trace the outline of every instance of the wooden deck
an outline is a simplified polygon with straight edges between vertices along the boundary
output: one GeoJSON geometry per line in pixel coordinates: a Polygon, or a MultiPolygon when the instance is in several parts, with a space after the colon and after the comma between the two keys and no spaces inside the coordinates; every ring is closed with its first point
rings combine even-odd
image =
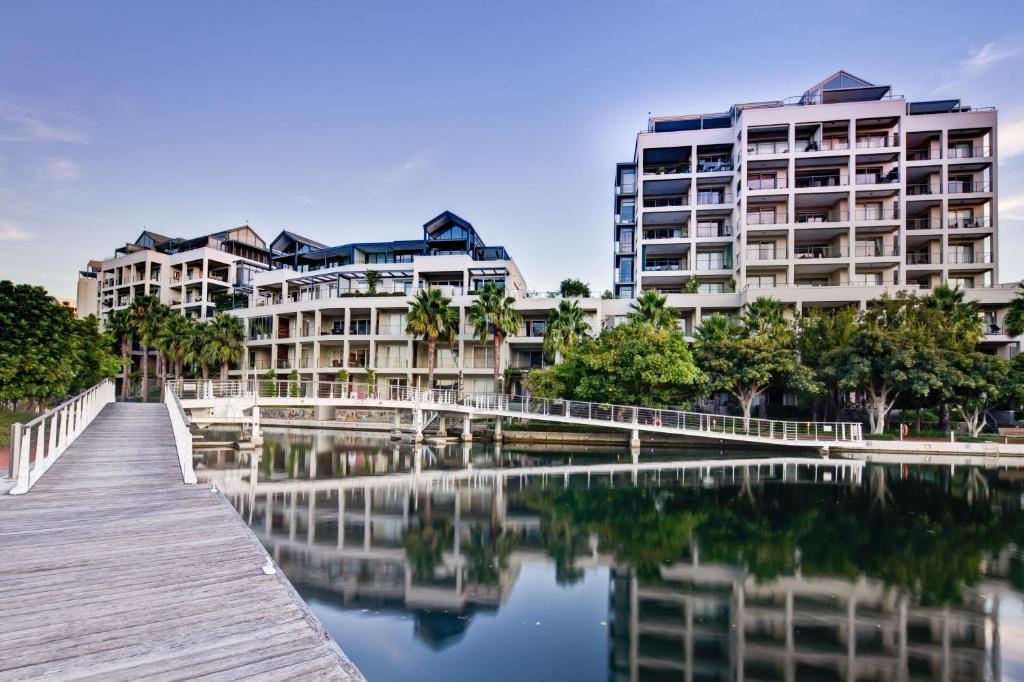
{"type": "Polygon", "coordinates": [[[27,495],[0,497],[0,680],[33,678],[125,680],[218,679],[363,679],[281,573],[264,574],[267,553],[227,501],[208,486],[185,486],[182,481],[166,406],[117,403],[109,404],[27,495]]]}

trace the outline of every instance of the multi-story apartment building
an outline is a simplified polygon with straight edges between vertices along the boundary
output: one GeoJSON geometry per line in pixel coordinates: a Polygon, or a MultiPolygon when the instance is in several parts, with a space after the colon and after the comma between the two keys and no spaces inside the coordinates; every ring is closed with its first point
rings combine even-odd
{"type": "Polygon", "coordinates": [[[909,102],[886,86],[877,86],[840,70],[794,99],[733,105],[727,112],[650,118],[647,130],[637,135],[633,162],[618,164],[615,170],[613,284],[616,297],[630,299],[647,289],[664,292],[690,328],[711,312],[735,313],[750,299],[769,294],[799,311],[808,306],[862,305],[889,289],[928,289],[942,283],[963,286],[984,308],[988,346],[1007,355],[1020,347],[1002,332],[1005,304],[1014,296],[1012,285],[999,285],[997,198],[997,115],[994,109],[967,106],[956,100],[909,102]]]}
{"type": "Polygon", "coordinates": [[[269,268],[268,251],[264,241],[248,224],[191,239],[167,237],[145,229],[135,241],[117,249],[111,258],[90,261],[79,277],[77,303],[78,315],[96,314],[102,317],[111,311],[126,308],[139,296],[152,295],[173,308],[191,317],[202,319],[213,316],[220,298],[236,293],[247,293],[253,275],[269,268]]]}
{"type": "MultiPolygon", "coordinates": [[[[270,245],[270,257],[276,268],[253,277],[250,306],[233,312],[246,321],[248,356],[238,372],[299,372],[301,378],[334,381],[343,369],[353,382],[365,382],[368,370],[373,370],[379,385],[426,385],[428,343],[406,334],[408,303],[419,289],[440,289],[459,313],[459,335],[454,344],[439,344],[435,380],[436,387],[456,388],[461,380],[467,391],[491,391],[495,359],[491,342],[481,343],[474,335],[468,312],[476,293],[485,283],[495,282],[516,300],[525,322],[515,335],[507,338],[498,369],[526,370],[544,365],[543,340],[548,313],[557,302],[552,296],[528,291],[524,278],[504,247],[486,245],[471,223],[447,210],[424,224],[421,239],[388,242],[356,243],[330,247],[285,230],[270,245]]],[[[579,299],[594,330],[600,329],[603,302],[599,299],[579,299]]]]}

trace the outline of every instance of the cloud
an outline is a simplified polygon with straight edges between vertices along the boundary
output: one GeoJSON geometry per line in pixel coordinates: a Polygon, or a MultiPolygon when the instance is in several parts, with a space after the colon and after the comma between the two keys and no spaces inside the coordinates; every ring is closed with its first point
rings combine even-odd
{"type": "Polygon", "coordinates": [[[317,203],[312,199],[305,195],[292,195],[291,198],[294,202],[304,205],[314,205],[317,203]]]}
{"type": "Polygon", "coordinates": [[[13,241],[27,241],[33,239],[33,234],[23,229],[12,221],[0,218],[0,242],[13,241]]]}
{"type": "Polygon", "coordinates": [[[978,48],[971,48],[965,58],[961,60],[952,79],[936,88],[935,92],[939,93],[954,89],[964,82],[976,77],[994,65],[1015,57],[1024,52],[1024,47],[1018,39],[1008,40],[992,40],[978,48]]]}
{"type": "Polygon", "coordinates": [[[88,141],[84,134],[67,125],[45,120],[43,115],[24,106],[9,102],[0,101],[0,142],[43,142],[84,143],[88,141]]]}
{"type": "Polygon", "coordinates": [[[78,180],[81,171],[79,164],[67,158],[55,157],[46,159],[43,162],[41,170],[41,176],[45,179],[58,182],[78,180]]]}
{"type": "Polygon", "coordinates": [[[998,154],[1001,159],[1005,159],[1019,154],[1024,153],[1024,119],[1020,119],[1009,123],[1001,124],[998,131],[998,154]]]}
{"type": "Polygon", "coordinates": [[[1013,220],[1024,220],[1024,193],[1014,195],[1001,197],[999,200],[999,210],[1002,218],[1013,220]]]}
{"type": "Polygon", "coordinates": [[[428,168],[432,162],[430,156],[426,151],[421,151],[411,157],[397,167],[393,169],[384,176],[384,182],[391,184],[397,184],[414,175],[424,169],[428,168]]]}

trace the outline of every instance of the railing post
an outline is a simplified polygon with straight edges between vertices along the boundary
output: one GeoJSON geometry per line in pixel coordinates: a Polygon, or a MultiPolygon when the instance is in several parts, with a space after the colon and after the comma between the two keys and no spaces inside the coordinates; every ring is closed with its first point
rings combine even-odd
{"type": "Polygon", "coordinates": [[[17,480],[20,472],[20,444],[23,426],[19,423],[13,423],[10,428],[10,459],[8,469],[11,480],[17,480]]]}

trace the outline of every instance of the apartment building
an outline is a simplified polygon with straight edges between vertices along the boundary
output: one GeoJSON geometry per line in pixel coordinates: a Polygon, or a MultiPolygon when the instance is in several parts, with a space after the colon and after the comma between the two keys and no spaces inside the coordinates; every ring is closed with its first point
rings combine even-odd
{"type": "Polygon", "coordinates": [[[961,286],[982,304],[986,320],[986,346],[1007,356],[1020,348],[1003,330],[1003,316],[1016,286],[998,284],[997,158],[997,113],[993,108],[968,106],[957,100],[909,102],[886,85],[876,85],[840,70],[793,99],[732,105],[726,112],[650,118],[646,132],[637,134],[633,161],[615,166],[613,285],[616,296],[627,300],[646,290],[661,291],[680,312],[688,330],[713,311],[735,315],[749,299],[769,295],[790,305],[794,312],[815,306],[861,305],[889,290],[926,290],[942,283],[961,286]]]}
{"type": "MultiPolygon", "coordinates": [[[[343,369],[353,382],[364,382],[371,369],[379,386],[402,385],[425,386],[428,360],[428,342],[405,333],[409,300],[421,289],[438,289],[451,300],[459,315],[459,334],[455,344],[439,344],[434,386],[483,392],[492,390],[495,358],[491,341],[482,344],[474,335],[468,312],[480,288],[489,283],[497,284],[516,300],[525,324],[505,342],[499,370],[511,369],[512,387],[518,386],[520,372],[545,365],[543,342],[548,313],[558,302],[551,294],[530,292],[520,271],[503,246],[488,246],[470,222],[447,210],[423,224],[421,239],[386,242],[367,242],[328,246],[286,230],[269,243],[270,259],[275,268],[253,276],[250,305],[233,312],[247,323],[247,358],[235,374],[276,372],[283,376],[296,369],[303,380],[334,381],[343,369]]],[[[603,302],[598,299],[579,299],[595,332],[601,326],[603,302]]]]}
{"type": "Polygon", "coordinates": [[[145,229],[135,241],[118,248],[112,257],[92,261],[79,273],[77,305],[79,315],[95,314],[102,317],[112,311],[127,308],[138,296],[151,295],[185,315],[201,320],[214,315],[219,301],[236,293],[247,297],[249,283],[254,275],[270,268],[266,243],[249,225],[233,228],[190,239],[167,237],[145,229]]]}

